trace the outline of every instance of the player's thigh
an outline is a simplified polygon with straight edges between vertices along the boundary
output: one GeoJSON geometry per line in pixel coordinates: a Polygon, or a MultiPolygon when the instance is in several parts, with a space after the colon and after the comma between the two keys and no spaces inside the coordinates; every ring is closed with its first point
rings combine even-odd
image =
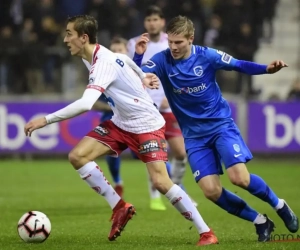
{"type": "Polygon", "coordinates": [[[210,175],[216,175],[223,174],[221,160],[219,156],[217,151],[209,147],[204,143],[202,139],[196,138],[191,139],[186,139],[185,142],[189,164],[192,172],[197,183],[203,178],[210,175]]]}
{"type": "Polygon", "coordinates": [[[182,136],[177,136],[175,137],[170,137],[167,139],[172,155],[176,158],[174,159],[183,160],[186,158],[186,153],[184,144],[184,140],[182,136]]]}
{"type": "Polygon", "coordinates": [[[146,163],[158,161],[162,161],[164,162],[168,161],[167,152],[167,143],[165,139],[164,132],[164,126],[161,129],[151,132],[140,134],[126,133],[126,136],[124,135],[126,145],[136,154],[139,159],[146,163]]]}
{"type": "Polygon", "coordinates": [[[100,156],[105,155],[119,156],[120,153],[128,147],[118,139],[123,136],[120,134],[120,130],[109,120],[102,123],[96,127],[86,135],[80,143],[75,147],[73,151],[79,156],[86,157],[92,160],[100,156]]]}
{"type": "Polygon", "coordinates": [[[221,158],[224,163],[226,169],[227,169],[238,164],[239,163],[245,163],[251,160],[253,157],[249,149],[243,139],[237,126],[234,123],[222,131],[220,131],[217,139],[215,142],[215,148],[221,157],[221,158]]]}
{"type": "Polygon", "coordinates": [[[100,142],[94,138],[86,136],[73,148],[69,155],[70,160],[74,160],[74,158],[86,158],[91,161],[95,159],[100,156],[108,154],[113,153],[113,152],[110,147],[100,142]]]}

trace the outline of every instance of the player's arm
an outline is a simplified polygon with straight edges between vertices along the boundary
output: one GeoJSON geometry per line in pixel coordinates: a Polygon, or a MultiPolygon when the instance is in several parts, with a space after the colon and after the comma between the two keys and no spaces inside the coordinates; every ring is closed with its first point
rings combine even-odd
{"type": "Polygon", "coordinates": [[[110,63],[98,61],[94,66],[89,78],[89,84],[84,92],[82,97],[78,100],[72,103],[64,108],[57,111],[44,117],[36,119],[31,121],[25,125],[24,131],[27,136],[31,136],[32,132],[37,129],[41,128],[49,124],[65,120],[80,115],[80,114],[92,109],[93,106],[108,86],[116,79],[117,75],[116,71],[110,63]]]}
{"type": "Polygon", "coordinates": [[[157,89],[159,86],[159,80],[157,76],[151,72],[145,73],[142,71],[140,67],[138,67],[136,63],[126,55],[117,53],[116,53],[119,59],[120,59],[126,63],[135,71],[142,81],[143,84],[148,88],[153,89],[157,89]]]}
{"type": "Polygon", "coordinates": [[[253,62],[241,60],[239,60],[224,52],[217,50],[209,48],[205,51],[205,53],[208,58],[215,69],[217,69],[232,70],[251,75],[270,74],[279,71],[281,68],[289,66],[283,62],[279,60],[271,62],[269,65],[261,64],[260,64],[253,62]]]}
{"type": "Polygon", "coordinates": [[[134,53],[133,61],[141,68],[143,72],[152,73],[156,74],[161,80],[163,76],[162,64],[163,66],[163,60],[164,60],[162,52],[160,52],[154,55],[151,59],[147,61],[146,65],[145,65],[141,67],[144,54],[147,48],[147,44],[149,41],[148,35],[149,34],[145,33],[141,35],[141,36],[137,41],[135,47],[135,55],[134,53]]]}

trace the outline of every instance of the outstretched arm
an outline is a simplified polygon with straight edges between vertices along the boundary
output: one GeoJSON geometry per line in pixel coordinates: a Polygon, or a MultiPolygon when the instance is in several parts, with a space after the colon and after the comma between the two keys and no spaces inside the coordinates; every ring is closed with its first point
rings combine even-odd
{"type": "Polygon", "coordinates": [[[270,74],[278,72],[280,70],[285,67],[289,66],[281,60],[277,60],[272,62],[268,65],[263,64],[259,64],[254,62],[239,60],[234,58],[230,55],[222,51],[217,50],[209,48],[206,48],[203,50],[210,62],[216,70],[220,69],[229,70],[234,70],[243,73],[251,75],[270,74]]]}
{"type": "Polygon", "coordinates": [[[234,65],[234,70],[238,71],[239,72],[251,75],[256,75],[269,73],[270,74],[278,72],[280,70],[285,67],[288,67],[288,65],[284,63],[285,62],[279,60],[271,62],[269,65],[260,64],[253,62],[240,60],[236,60],[235,67],[234,65]]]}
{"type": "Polygon", "coordinates": [[[74,117],[91,109],[96,101],[98,100],[101,94],[101,92],[100,91],[93,88],[88,88],[90,89],[86,89],[81,99],[78,100],[72,103],[64,108],[57,111],[44,117],[40,118],[38,118],[29,122],[25,125],[24,130],[26,136],[31,136],[32,132],[37,129],[41,128],[51,123],[57,122],[68,119],[74,117]]]}

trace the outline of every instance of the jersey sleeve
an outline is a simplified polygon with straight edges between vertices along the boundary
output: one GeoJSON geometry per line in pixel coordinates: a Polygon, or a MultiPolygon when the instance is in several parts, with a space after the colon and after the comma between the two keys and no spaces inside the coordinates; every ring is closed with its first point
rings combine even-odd
{"type": "Polygon", "coordinates": [[[212,66],[217,70],[221,69],[231,71],[229,70],[234,70],[237,62],[238,60],[234,58],[230,55],[222,51],[210,48],[207,48],[205,51],[205,55],[209,61],[212,66]]]}
{"type": "Polygon", "coordinates": [[[158,78],[163,79],[163,75],[164,55],[161,51],[160,53],[155,54],[152,58],[148,60],[146,64],[143,66],[142,67],[143,72],[148,73],[152,73],[156,74],[158,78]]]}
{"type": "Polygon", "coordinates": [[[103,93],[107,87],[115,80],[117,79],[117,72],[113,65],[109,62],[103,61],[97,61],[91,68],[89,78],[89,82],[86,88],[90,88],[98,90],[103,93]]]}

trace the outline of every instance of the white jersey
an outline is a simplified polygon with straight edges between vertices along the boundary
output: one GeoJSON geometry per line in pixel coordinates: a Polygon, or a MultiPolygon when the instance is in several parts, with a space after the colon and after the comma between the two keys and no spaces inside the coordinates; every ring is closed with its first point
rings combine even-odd
{"type": "Polygon", "coordinates": [[[90,63],[83,59],[84,63],[90,71],[88,88],[96,89],[100,91],[105,95],[114,114],[111,120],[118,127],[126,131],[138,134],[150,132],[157,130],[163,127],[165,123],[164,119],[154,105],[153,101],[145,89],[140,79],[126,61],[126,57],[130,60],[127,55],[116,54],[104,47],[97,44],[93,54],[93,61],[90,63]]]}
{"type": "MultiPolygon", "coordinates": [[[[161,39],[157,42],[149,41],[147,45],[147,49],[143,57],[142,64],[143,65],[157,53],[158,53],[168,48],[168,39],[167,34],[162,32],[160,38],[161,39]]],[[[147,89],[148,92],[155,104],[156,104],[159,108],[165,96],[165,94],[162,86],[160,86],[158,90],[152,89],[147,89]]],[[[139,38],[140,37],[136,37],[131,39],[128,42],[128,49],[129,55],[132,59],[133,58],[135,51],[135,46],[136,42],[139,38]]],[[[160,109],[161,112],[171,112],[171,111],[170,107],[166,109],[160,109]]]]}

